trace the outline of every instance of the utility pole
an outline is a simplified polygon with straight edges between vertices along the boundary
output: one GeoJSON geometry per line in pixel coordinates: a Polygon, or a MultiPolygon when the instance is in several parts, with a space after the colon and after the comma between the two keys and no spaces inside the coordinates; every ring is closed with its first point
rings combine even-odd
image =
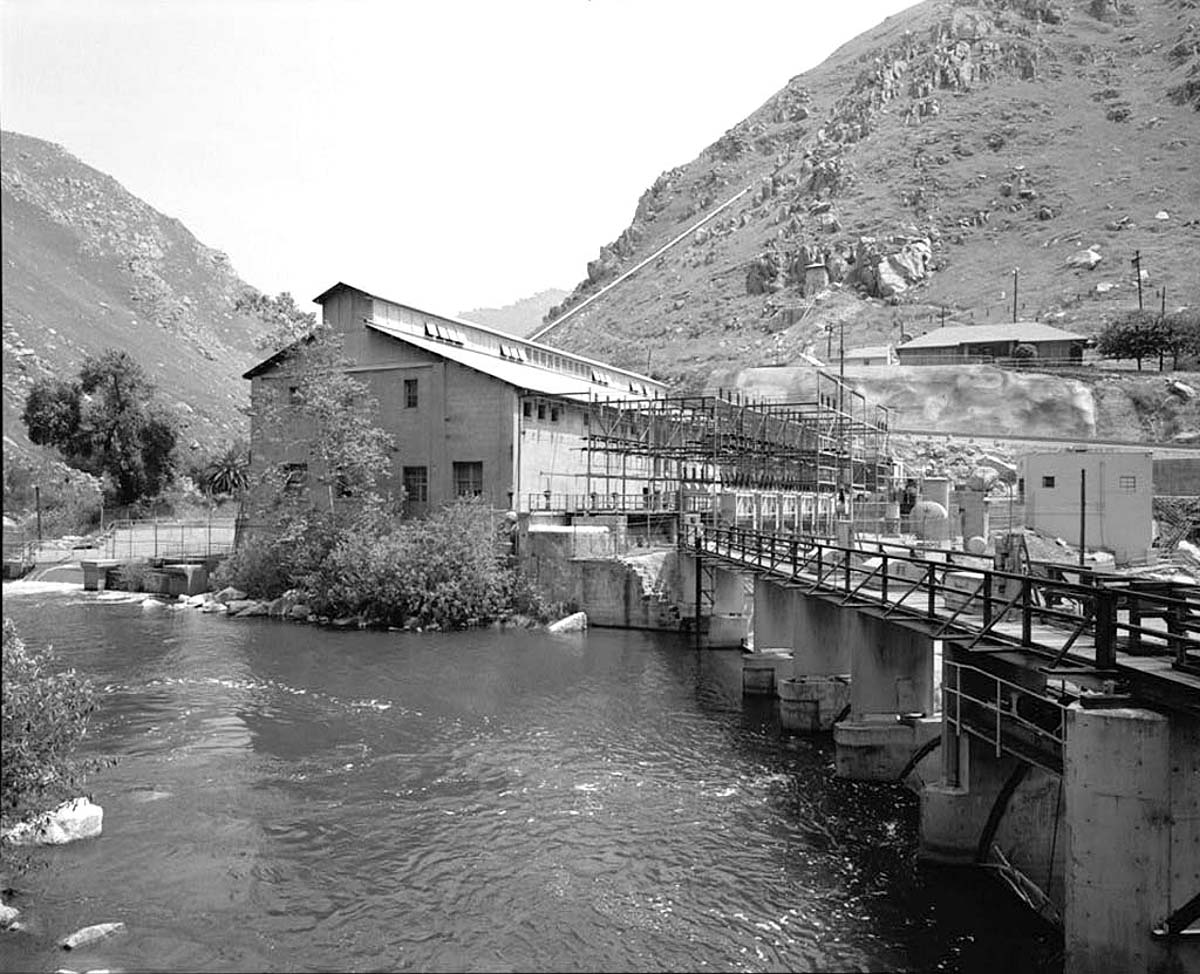
{"type": "Polygon", "coordinates": [[[1080,529],[1079,552],[1079,565],[1083,566],[1085,562],[1086,547],[1085,542],[1086,520],[1086,469],[1081,467],[1080,474],[1080,529]]]}
{"type": "Polygon", "coordinates": [[[1017,321],[1018,295],[1018,290],[1019,268],[1014,268],[1013,275],[1013,299],[1012,320],[1014,324],[1017,321]]]}
{"type": "Polygon", "coordinates": [[[941,322],[940,327],[945,328],[946,310],[945,305],[942,305],[941,310],[941,322]]]}
{"type": "Polygon", "coordinates": [[[1135,254],[1131,261],[1134,267],[1137,281],[1139,307],[1139,311],[1143,310],[1143,300],[1142,277],[1140,263],[1140,250],[1135,250],[1135,254]]]}
{"type": "Polygon", "coordinates": [[[38,541],[42,542],[42,521],[40,501],[40,486],[34,485],[35,497],[36,519],[38,541]]]}

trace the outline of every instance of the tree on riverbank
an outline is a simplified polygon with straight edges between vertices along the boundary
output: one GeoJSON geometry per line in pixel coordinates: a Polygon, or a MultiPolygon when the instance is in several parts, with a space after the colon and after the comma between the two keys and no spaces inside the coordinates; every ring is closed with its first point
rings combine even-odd
{"type": "Polygon", "coordinates": [[[70,466],[106,479],[110,503],[125,505],[157,495],[173,479],[176,463],[177,422],[174,416],[155,400],[155,387],[139,364],[126,352],[110,348],[99,355],[84,357],[77,381],[45,377],[33,383],[21,417],[34,444],[56,447],[70,466]]]}
{"type": "Polygon", "coordinates": [[[52,650],[30,647],[21,640],[11,619],[3,618],[2,651],[3,678],[0,693],[0,821],[6,826],[17,820],[47,810],[77,789],[85,775],[96,763],[77,761],[72,755],[85,732],[88,718],[96,706],[91,686],[73,671],[55,671],[52,650]]]}

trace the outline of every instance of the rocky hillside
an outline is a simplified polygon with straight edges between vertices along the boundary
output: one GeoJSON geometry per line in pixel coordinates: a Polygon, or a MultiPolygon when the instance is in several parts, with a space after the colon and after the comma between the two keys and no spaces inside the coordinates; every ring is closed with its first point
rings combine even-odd
{"type": "Polygon", "coordinates": [[[832,328],[834,355],[842,328],[847,347],[901,341],[938,324],[1007,321],[1012,315],[1014,269],[1018,268],[1019,316],[1094,335],[1107,312],[1138,307],[1131,259],[1140,251],[1146,306],[1157,308],[1165,285],[1167,309],[1200,304],[1200,175],[1200,5],[1194,0],[928,0],[849,42],[819,67],[797,78],[687,164],[664,173],[643,193],[629,227],[588,265],[586,278],[548,321],[597,292],[745,188],[746,194],[671,249],[547,333],[542,340],[630,367],[644,368],[649,348],[654,372],[699,390],[716,367],[798,363],[804,351],[825,357],[832,328]]]}
{"type": "Polygon", "coordinates": [[[458,317],[519,336],[526,337],[539,328],[550,309],[565,299],[570,293],[559,289],[546,289],[528,297],[499,308],[482,308],[459,312],[458,317]]]}
{"type": "Polygon", "coordinates": [[[54,143],[6,131],[0,137],[0,210],[3,220],[3,425],[5,457],[33,452],[19,417],[30,385],[39,375],[73,375],[84,355],[114,346],[131,352],[147,370],[166,400],[177,406],[185,424],[183,443],[207,445],[246,433],[246,420],[240,410],[249,400],[242,373],[258,356],[253,343],[265,326],[233,310],[234,297],[247,289],[223,254],[203,245],[179,222],[154,210],[110,177],[84,164],[54,143]]]}

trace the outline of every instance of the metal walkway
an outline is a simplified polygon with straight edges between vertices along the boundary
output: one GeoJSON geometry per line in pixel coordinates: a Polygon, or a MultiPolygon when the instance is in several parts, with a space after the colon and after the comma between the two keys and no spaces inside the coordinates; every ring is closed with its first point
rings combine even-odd
{"type": "MultiPolygon", "coordinates": [[[[1089,700],[1146,704],[1200,714],[1200,586],[1092,571],[1067,565],[1036,565],[1044,574],[1016,574],[994,569],[992,557],[885,542],[860,542],[849,548],[821,538],[775,535],[741,528],[690,525],[679,540],[683,551],[736,570],[764,575],[784,586],[800,588],[808,594],[902,620],[953,646],[953,666],[968,666],[994,680],[998,669],[988,658],[1031,671],[1037,685],[1056,680],[1087,691],[1089,700]]],[[[1018,690],[1005,691],[993,685],[987,696],[1001,709],[1016,714],[1018,690]]],[[[957,681],[957,669],[942,682],[948,713],[957,703],[949,697],[966,692],[968,680],[957,681]]],[[[1020,706],[1036,710],[1041,704],[1026,702],[1020,706]]]]}

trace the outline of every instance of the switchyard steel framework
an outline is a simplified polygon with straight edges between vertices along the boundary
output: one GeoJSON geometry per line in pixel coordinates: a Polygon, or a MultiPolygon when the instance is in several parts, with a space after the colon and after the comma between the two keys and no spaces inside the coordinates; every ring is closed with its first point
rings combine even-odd
{"type": "Polygon", "coordinates": [[[773,401],[748,397],[738,393],[590,402],[584,448],[587,453],[586,493],[590,498],[628,497],[631,480],[648,495],[714,488],[758,490],[830,495],[879,492],[892,486],[892,463],[888,451],[889,411],[845,386],[838,378],[818,371],[815,399],[800,401],[773,401]]]}

